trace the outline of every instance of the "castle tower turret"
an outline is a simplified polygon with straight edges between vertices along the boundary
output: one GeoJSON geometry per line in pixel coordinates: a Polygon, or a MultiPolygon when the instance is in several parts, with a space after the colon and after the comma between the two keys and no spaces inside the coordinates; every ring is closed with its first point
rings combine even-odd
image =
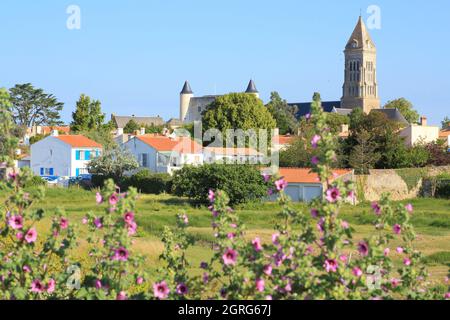
{"type": "Polygon", "coordinates": [[[188,120],[186,119],[189,109],[190,101],[194,96],[193,92],[188,81],[187,80],[184,84],[182,91],[180,93],[180,120],[184,122],[184,121],[188,120]]]}
{"type": "Polygon", "coordinates": [[[345,79],[343,87],[343,96],[341,100],[341,108],[351,109],[356,108],[362,108],[365,113],[369,113],[373,109],[380,109],[380,102],[378,90],[377,75],[377,53],[375,44],[373,42],[361,16],[360,16],[357,24],[345,48],[345,79]]]}
{"type": "Polygon", "coordinates": [[[245,93],[254,94],[257,98],[261,97],[259,95],[259,93],[253,80],[250,80],[250,81],[246,90],[245,93]]]}

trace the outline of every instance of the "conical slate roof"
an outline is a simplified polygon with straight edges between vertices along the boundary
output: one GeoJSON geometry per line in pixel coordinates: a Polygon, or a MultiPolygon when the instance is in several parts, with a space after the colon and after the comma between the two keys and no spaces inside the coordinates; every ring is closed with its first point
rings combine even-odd
{"type": "Polygon", "coordinates": [[[183,88],[180,94],[193,94],[193,92],[188,81],[185,81],[183,88]]]}
{"type": "Polygon", "coordinates": [[[259,93],[253,80],[250,80],[250,81],[247,88],[246,93],[259,93]]]}
{"type": "Polygon", "coordinates": [[[361,16],[360,16],[357,24],[346,46],[346,49],[374,49],[376,48],[374,43],[361,16]]]}

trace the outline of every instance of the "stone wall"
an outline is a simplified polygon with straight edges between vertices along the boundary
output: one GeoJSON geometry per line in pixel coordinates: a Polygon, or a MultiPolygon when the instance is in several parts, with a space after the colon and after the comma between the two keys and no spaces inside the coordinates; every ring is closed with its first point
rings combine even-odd
{"type": "Polygon", "coordinates": [[[392,200],[404,200],[418,197],[421,194],[424,178],[436,176],[445,173],[450,173],[450,166],[444,167],[436,167],[412,169],[390,170],[370,170],[370,175],[356,175],[357,195],[359,201],[379,201],[383,193],[390,193],[392,200]]]}

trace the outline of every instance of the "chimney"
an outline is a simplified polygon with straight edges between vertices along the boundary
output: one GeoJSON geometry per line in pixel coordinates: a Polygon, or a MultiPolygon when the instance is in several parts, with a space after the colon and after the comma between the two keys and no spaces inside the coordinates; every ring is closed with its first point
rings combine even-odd
{"type": "Polygon", "coordinates": [[[420,121],[421,126],[427,126],[427,117],[425,116],[421,116],[420,121]]]}
{"type": "Polygon", "coordinates": [[[140,135],[145,135],[146,133],[146,129],[144,128],[140,128],[140,135]]]}
{"type": "Polygon", "coordinates": [[[52,130],[51,132],[51,136],[56,137],[60,136],[59,135],[59,134],[58,130],[52,130]]]}

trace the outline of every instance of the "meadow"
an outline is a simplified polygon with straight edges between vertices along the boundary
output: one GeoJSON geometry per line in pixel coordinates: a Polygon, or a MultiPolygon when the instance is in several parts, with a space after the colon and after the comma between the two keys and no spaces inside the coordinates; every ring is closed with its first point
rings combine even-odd
{"type": "MultiPolygon", "coordinates": [[[[140,195],[137,204],[136,220],[139,226],[134,248],[146,257],[147,268],[150,272],[150,277],[156,273],[158,267],[162,267],[158,257],[164,247],[159,239],[164,226],[174,227],[177,213],[185,212],[189,217],[189,233],[197,240],[196,244],[188,253],[193,273],[200,273],[200,262],[208,259],[212,253],[211,244],[213,237],[211,226],[211,213],[206,207],[193,207],[187,199],[180,198],[169,195],[140,195]]],[[[423,252],[433,281],[440,282],[447,276],[450,265],[450,201],[442,199],[420,199],[402,202],[412,204],[415,210],[411,219],[417,233],[416,248],[423,252]]],[[[45,199],[39,203],[34,204],[34,208],[44,208],[47,212],[47,216],[38,227],[39,232],[48,232],[51,216],[57,206],[64,209],[71,223],[79,224],[81,238],[74,256],[86,256],[87,246],[85,239],[87,228],[80,222],[88,211],[96,212],[104,209],[95,204],[95,192],[76,188],[65,189],[59,188],[48,188],[45,199]]],[[[236,208],[241,221],[246,225],[247,231],[246,237],[251,239],[259,235],[264,242],[269,242],[276,222],[276,215],[280,208],[277,203],[250,203],[236,208]]],[[[369,203],[363,203],[356,206],[346,205],[340,214],[355,230],[355,241],[368,236],[374,232],[373,222],[375,218],[369,203]]],[[[305,204],[295,204],[295,207],[309,215],[309,211],[305,204]]],[[[400,265],[400,256],[394,257],[394,261],[400,265]]],[[[396,244],[394,240],[392,248],[395,253],[396,244]]]]}

